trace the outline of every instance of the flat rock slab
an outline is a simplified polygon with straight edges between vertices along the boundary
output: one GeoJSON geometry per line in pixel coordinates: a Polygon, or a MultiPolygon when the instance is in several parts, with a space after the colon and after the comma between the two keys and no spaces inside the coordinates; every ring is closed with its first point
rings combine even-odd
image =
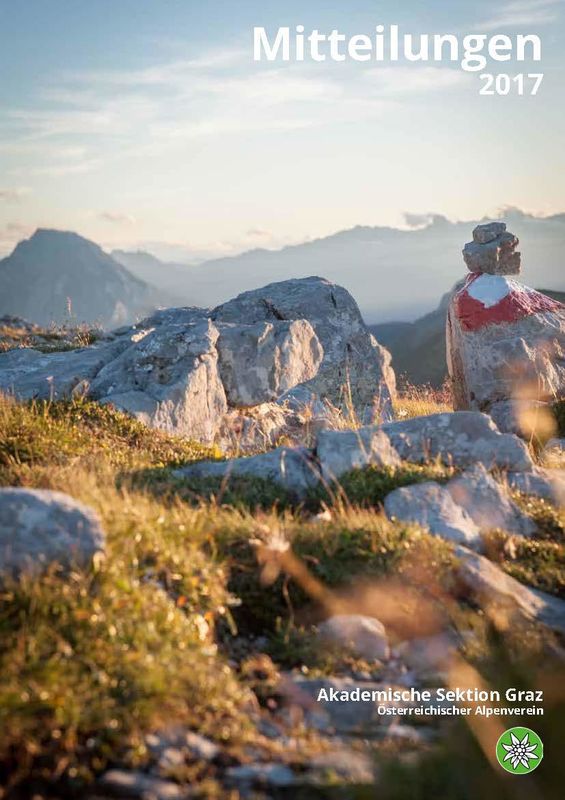
{"type": "Polygon", "coordinates": [[[357,430],[345,431],[334,431],[330,430],[322,431],[318,434],[316,442],[316,454],[319,461],[324,480],[328,482],[337,480],[344,474],[353,469],[363,468],[367,466],[399,466],[401,462],[399,455],[393,447],[387,434],[377,426],[367,426],[357,430]]]}
{"type": "Polygon", "coordinates": [[[418,525],[428,530],[431,534],[453,542],[466,544],[475,549],[482,549],[482,541],[479,528],[468,513],[454,502],[451,494],[447,489],[432,481],[422,483],[396,489],[385,498],[384,508],[388,518],[418,525]]]}
{"type": "Polygon", "coordinates": [[[403,460],[422,463],[438,458],[445,464],[460,467],[472,466],[478,462],[483,464],[487,469],[495,468],[525,471],[532,469],[533,463],[525,443],[512,434],[502,434],[488,415],[482,413],[469,411],[434,414],[396,422],[383,424],[382,430],[388,435],[393,446],[403,460]]]}
{"type": "Polygon", "coordinates": [[[318,485],[320,475],[311,451],[305,448],[293,448],[282,447],[260,455],[215,462],[207,461],[189,465],[173,471],[175,476],[185,478],[213,478],[217,477],[227,480],[231,477],[257,477],[271,481],[299,497],[303,496],[312,488],[318,485]]]}
{"type": "Polygon", "coordinates": [[[87,566],[96,553],[104,551],[105,537],[98,517],[93,510],[63,493],[54,491],[8,488],[0,490],[0,574],[18,575],[23,572],[41,572],[54,563],[66,568],[87,566]]]}
{"type": "Polygon", "coordinates": [[[451,480],[446,487],[455,502],[464,509],[482,533],[495,529],[501,529],[509,533],[526,536],[532,535],[536,529],[535,523],[511,500],[506,489],[498,483],[487,471],[483,465],[480,464],[469,469],[459,476],[451,480]]]}
{"type": "Polygon", "coordinates": [[[507,613],[510,620],[518,613],[531,620],[536,621],[565,636],[565,601],[543,592],[525,586],[507,574],[495,564],[486,558],[463,547],[457,547],[456,554],[460,558],[459,576],[480,606],[486,609],[491,609],[497,613],[507,613]]]}

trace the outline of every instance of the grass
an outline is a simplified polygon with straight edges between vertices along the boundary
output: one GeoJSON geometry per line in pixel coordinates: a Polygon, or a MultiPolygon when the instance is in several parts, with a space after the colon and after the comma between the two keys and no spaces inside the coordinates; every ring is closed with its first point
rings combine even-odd
{"type": "MultiPolygon", "coordinates": [[[[493,654],[485,629],[486,620],[456,592],[451,546],[411,526],[388,522],[377,509],[388,490],[420,480],[445,480],[452,473],[440,465],[406,466],[397,470],[367,469],[344,477],[340,492],[315,494],[299,507],[266,480],[198,484],[174,479],[170,471],[179,464],[220,455],[212,449],[148,429],[118,411],[85,401],[20,403],[0,397],[0,485],[63,490],[97,510],[107,535],[107,555],[90,570],[63,574],[55,567],[40,579],[3,583],[0,592],[0,786],[21,799],[51,790],[59,797],[84,797],[88,784],[109,765],[122,764],[146,768],[154,762],[145,742],[146,734],[166,726],[185,725],[222,743],[227,763],[240,763],[253,758],[286,758],[283,745],[260,735],[256,721],[274,698],[277,670],[297,667],[324,674],[370,667],[332,648],[322,648],[313,637],[312,625],[327,613],[369,613],[383,619],[393,642],[446,625],[474,633],[476,663],[486,663],[493,654]]],[[[522,577],[553,592],[561,574],[548,554],[563,541],[563,518],[544,503],[528,510],[540,523],[541,535],[503,566],[510,572],[523,569],[522,577]]],[[[192,767],[176,776],[199,787],[202,796],[223,796],[215,780],[217,767],[192,767]]],[[[324,737],[298,728],[288,731],[298,743],[295,761],[306,763],[310,753],[324,746],[324,737]]],[[[412,776],[405,797],[419,797],[429,784],[412,776]]],[[[519,647],[520,658],[537,657],[544,646],[537,642],[519,647]]]]}
{"type": "Polygon", "coordinates": [[[52,325],[48,327],[41,327],[3,316],[0,320],[0,353],[19,348],[32,348],[45,353],[64,352],[91,345],[100,338],[101,334],[99,330],[83,325],[52,325]]]}

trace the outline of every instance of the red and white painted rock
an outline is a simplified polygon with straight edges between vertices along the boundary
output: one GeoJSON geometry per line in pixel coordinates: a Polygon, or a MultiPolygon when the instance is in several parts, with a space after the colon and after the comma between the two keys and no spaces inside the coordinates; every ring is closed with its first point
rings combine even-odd
{"type": "Polygon", "coordinates": [[[471,409],[488,410],[493,403],[514,398],[527,392],[532,399],[551,400],[565,397],[565,306],[549,297],[525,286],[513,279],[501,274],[474,273],[469,275],[463,287],[455,292],[450,302],[447,325],[448,369],[453,382],[456,409],[471,409]]]}

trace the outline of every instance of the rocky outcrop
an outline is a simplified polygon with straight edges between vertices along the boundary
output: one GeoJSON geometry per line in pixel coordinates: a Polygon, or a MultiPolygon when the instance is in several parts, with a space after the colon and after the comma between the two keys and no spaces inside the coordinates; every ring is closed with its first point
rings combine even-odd
{"type": "Polygon", "coordinates": [[[65,353],[46,354],[27,348],[0,354],[0,389],[22,398],[65,398],[79,392],[103,403],[110,403],[153,427],[207,442],[229,439],[225,424],[236,417],[244,435],[238,446],[251,449],[274,443],[289,430],[291,438],[298,426],[314,423],[317,431],[331,404],[343,413],[354,413],[366,420],[391,418],[395,383],[389,356],[365,327],[355,302],[346,290],[320,278],[287,281],[245,294],[212,311],[190,308],[160,310],[136,326],[117,330],[92,346],[65,353]]]}
{"type": "MultiPolygon", "coordinates": [[[[565,397],[565,307],[559,302],[508,277],[520,273],[520,254],[515,250],[519,239],[507,231],[503,222],[478,226],[473,232],[473,241],[465,246],[464,257],[471,272],[463,287],[453,295],[449,307],[447,325],[447,348],[448,366],[453,385],[456,409],[476,409],[486,411],[501,401],[527,400],[534,401],[552,401],[565,397]]],[[[506,407],[498,407],[498,420],[508,418],[510,430],[517,415],[506,407]]]]}
{"type": "Polygon", "coordinates": [[[17,576],[25,572],[41,573],[54,563],[66,568],[88,565],[96,553],[104,551],[105,537],[98,518],[93,511],[65,494],[53,491],[8,488],[0,490],[0,575],[17,576]]]}

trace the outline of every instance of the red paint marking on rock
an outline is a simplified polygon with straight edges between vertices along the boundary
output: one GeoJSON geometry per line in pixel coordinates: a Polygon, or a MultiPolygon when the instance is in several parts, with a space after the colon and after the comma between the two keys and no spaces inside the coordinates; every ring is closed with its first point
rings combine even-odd
{"type": "Polygon", "coordinates": [[[474,298],[469,294],[468,289],[473,282],[481,276],[475,275],[470,277],[463,288],[456,294],[456,304],[457,316],[463,328],[468,331],[474,331],[488,325],[514,322],[529,315],[542,312],[550,312],[565,308],[561,303],[541,293],[527,287],[521,287],[520,291],[512,290],[497,303],[489,307],[484,305],[481,301],[474,298]]]}

